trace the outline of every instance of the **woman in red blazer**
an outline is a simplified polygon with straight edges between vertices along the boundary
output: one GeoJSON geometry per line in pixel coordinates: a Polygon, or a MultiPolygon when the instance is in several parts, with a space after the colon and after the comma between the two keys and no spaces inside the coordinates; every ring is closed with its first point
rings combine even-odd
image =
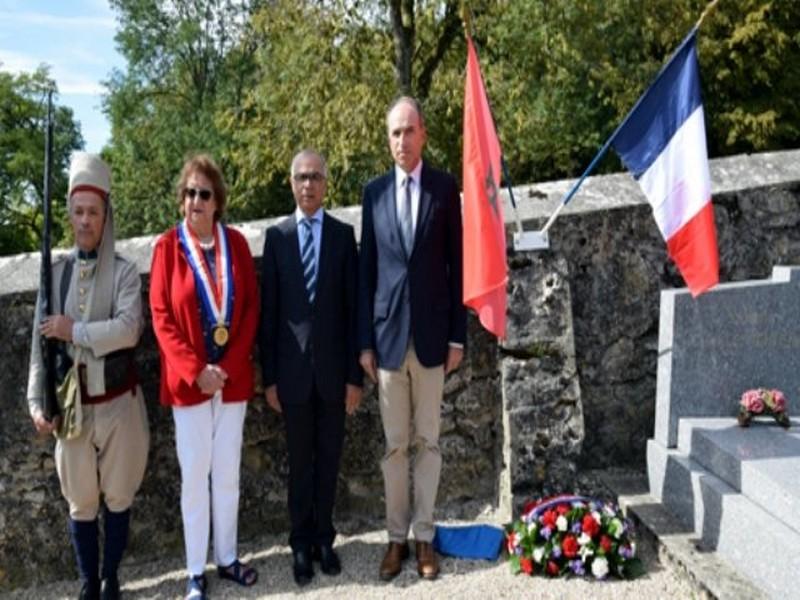
{"type": "Polygon", "coordinates": [[[257,581],[257,572],[237,559],[237,529],[241,446],[246,407],[253,394],[252,349],[258,322],[258,301],[255,270],[247,242],[241,233],[221,223],[226,194],[221,172],[210,156],[200,155],[188,160],[181,171],[177,192],[179,205],[184,218],[181,223],[161,236],[156,243],[151,268],[150,299],[153,325],[160,351],[161,376],[160,403],[172,407],[178,458],[182,476],[181,501],[188,574],[187,599],[206,599],[206,581],[204,573],[208,549],[210,521],[213,517],[214,557],[219,576],[249,586],[257,581]]]}

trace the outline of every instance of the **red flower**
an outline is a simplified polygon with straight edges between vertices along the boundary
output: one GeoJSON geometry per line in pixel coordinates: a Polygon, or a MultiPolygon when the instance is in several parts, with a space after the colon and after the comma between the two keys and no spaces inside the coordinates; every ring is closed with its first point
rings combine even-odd
{"type": "Polygon", "coordinates": [[[598,533],[599,529],[599,525],[595,519],[591,514],[587,514],[583,517],[582,524],[582,531],[591,537],[593,537],[598,533]]]}
{"type": "Polygon", "coordinates": [[[524,515],[526,515],[539,504],[535,501],[529,501],[524,505],[522,513],[524,515]]]}
{"type": "Polygon", "coordinates": [[[573,558],[576,556],[579,549],[579,545],[574,535],[567,535],[564,539],[562,543],[562,550],[565,557],[569,558],[573,558]]]}
{"type": "Polygon", "coordinates": [[[599,543],[601,547],[606,553],[610,553],[612,548],[612,540],[606,535],[602,535],[600,539],[599,543]]]}
{"type": "Polygon", "coordinates": [[[529,575],[533,575],[533,561],[529,558],[520,558],[520,567],[523,572],[529,575]]]}
{"type": "Polygon", "coordinates": [[[559,515],[565,515],[569,512],[570,508],[568,505],[564,504],[559,504],[556,509],[559,515]]]}
{"type": "Polygon", "coordinates": [[[555,562],[551,560],[547,562],[546,569],[548,575],[554,576],[558,575],[559,571],[559,568],[556,562],[555,562]]]}
{"type": "Polygon", "coordinates": [[[550,509],[543,514],[542,519],[542,523],[543,525],[552,529],[556,527],[557,514],[554,510],[550,509]]]}

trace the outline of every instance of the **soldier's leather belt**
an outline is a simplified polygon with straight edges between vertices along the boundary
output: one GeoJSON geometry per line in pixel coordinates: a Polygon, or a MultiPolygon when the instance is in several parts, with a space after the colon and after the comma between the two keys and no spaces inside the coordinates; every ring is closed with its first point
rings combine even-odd
{"type": "Polygon", "coordinates": [[[124,349],[105,355],[104,370],[106,392],[101,395],[89,396],[86,384],[86,368],[84,364],[79,365],[78,372],[81,391],[81,403],[86,404],[98,404],[106,402],[132,390],[138,385],[139,381],[133,358],[133,349],[124,349]]]}

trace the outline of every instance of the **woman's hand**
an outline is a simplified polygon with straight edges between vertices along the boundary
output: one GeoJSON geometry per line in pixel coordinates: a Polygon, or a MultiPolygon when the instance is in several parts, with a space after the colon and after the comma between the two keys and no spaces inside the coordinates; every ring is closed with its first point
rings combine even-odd
{"type": "Polygon", "coordinates": [[[204,394],[211,395],[222,389],[228,376],[226,372],[222,368],[217,365],[207,364],[196,379],[196,383],[200,389],[204,394]]]}

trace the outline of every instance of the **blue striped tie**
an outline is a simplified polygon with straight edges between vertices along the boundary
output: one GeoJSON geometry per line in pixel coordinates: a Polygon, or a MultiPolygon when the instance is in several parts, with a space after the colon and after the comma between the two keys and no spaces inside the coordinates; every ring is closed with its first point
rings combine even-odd
{"type": "Polygon", "coordinates": [[[305,227],[306,234],[302,249],[302,260],[305,286],[308,293],[309,303],[313,304],[315,294],[316,276],[316,264],[312,223],[312,219],[306,218],[301,220],[301,224],[305,227]]]}

